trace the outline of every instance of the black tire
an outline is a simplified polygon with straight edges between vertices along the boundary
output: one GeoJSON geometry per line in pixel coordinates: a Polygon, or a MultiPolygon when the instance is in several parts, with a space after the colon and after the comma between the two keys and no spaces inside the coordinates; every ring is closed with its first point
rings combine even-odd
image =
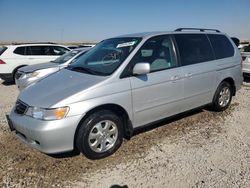
{"type": "MultiPolygon", "coordinates": [[[[121,146],[123,139],[123,125],[122,121],[117,115],[112,112],[108,110],[100,110],[88,116],[79,126],[80,126],[76,134],[76,148],[88,158],[93,160],[95,159],[99,159],[112,155],[121,146]],[[106,151],[102,152],[97,152],[92,149],[89,143],[89,136],[95,125],[103,121],[110,121],[116,125],[118,132],[119,133],[116,133],[117,136],[113,146],[106,151]]],[[[106,142],[105,145],[107,144],[106,142]]]]}
{"type": "Polygon", "coordinates": [[[215,111],[222,111],[226,110],[229,106],[231,102],[233,93],[233,91],[232,87],[228,82],[224,81],[218,86],[218,87],[216,91],[213,99],[212,108],[215,111]],[[229,94],[228,102],[223,104],[223,106],[220,102],[221,92],[226,88],[228,88],[229,94]]]}

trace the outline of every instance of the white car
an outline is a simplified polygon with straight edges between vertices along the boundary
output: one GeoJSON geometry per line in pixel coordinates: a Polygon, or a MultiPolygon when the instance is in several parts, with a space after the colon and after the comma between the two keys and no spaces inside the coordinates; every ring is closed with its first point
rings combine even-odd
{"type": "Polygon", "coordinates": [[[72,50],[57,58],[56,60],[48,62],[49,63],[44,63],[33,65],[22,67],[18,70],[15,76],[15,82],[18,87],[19,90],[21,91],[27,87],[32,84],[34,84],[38,81],[66,67],[73,62],[82,55],[87,52],[90,48],[79,48],[72,50]]]}
{"type": "Polygon", "coordinates": [[[16,73],[18,69],[24,66],[29,65],[37,64],[55,60],[57,58],[65,53],[65,52],[70,51],[70,49],[64,46],[55,44],[47,43],[34,43],[32,44],[22,44],[12,45],[0,46],[0,78],[6,81],[13,81],[16,73]]]}
{"type": "Polygon", "coordinates": [[[241,53],[242,59],[242,68],[243,76],[246,77],[250,77],[250,45],[246,46],[245,46],[242,51],[241,53]]]}

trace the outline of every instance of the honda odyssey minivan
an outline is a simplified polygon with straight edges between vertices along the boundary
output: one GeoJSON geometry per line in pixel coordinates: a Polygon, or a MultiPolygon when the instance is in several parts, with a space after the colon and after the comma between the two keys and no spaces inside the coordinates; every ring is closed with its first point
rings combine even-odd
{"type": "Polygon", "coordinates": [[[232,98],[240,88],[242,83],[241,56],[233,41],[225,34],[217,30],[180,28],[172,32],[161,32],[130,34],[104,40],[78,59],[68,67],[42,80],[22,91],[18,97],[17,101],[8,118],[9,125],[19,139],[42,152],[50,154],[76,150],[81,152],[90,159],[99,159],[110,155],[116,151],[122,143],[124,137],[129,139],[133,134],[133,130],[142,126],[151,124],[162,119],[205,105],[209,105],[216,111],[223,111],[229,106],[232,98]]]}

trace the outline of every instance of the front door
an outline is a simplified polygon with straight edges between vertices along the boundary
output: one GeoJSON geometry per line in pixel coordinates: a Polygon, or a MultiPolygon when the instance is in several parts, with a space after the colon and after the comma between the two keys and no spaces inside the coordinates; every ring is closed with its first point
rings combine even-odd
{"type": "Polygon", "coordinates": [[[180,108],[181,101],[183,93],[183,85],[181,77],[182,73],[182,68],[178,66],[177,60],[174,48],[173,43],[169,35],[164,35],[151,38],[146,41],[133,58],[130,63],[134,65],[140,62],[149,62],[151,71],[148,74],[135,76],[130,77],[132,92],[133,111],[134,113],[133,123],[134,127],[136,127],[147,124],[151,122],[165,118],[165,117],[173,115],[179,112],[180,108]]]}

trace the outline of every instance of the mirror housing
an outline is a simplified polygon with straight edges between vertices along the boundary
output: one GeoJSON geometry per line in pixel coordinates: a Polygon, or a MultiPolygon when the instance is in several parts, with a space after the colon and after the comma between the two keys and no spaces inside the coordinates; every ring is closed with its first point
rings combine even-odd
{"type": "Polygon", "coordinates": [[[138,63],[134,66],[133,71],[133,75],[141,75],[148,74],[150,71],[150,64],[146,62],[142,62],[138,63]]]}

